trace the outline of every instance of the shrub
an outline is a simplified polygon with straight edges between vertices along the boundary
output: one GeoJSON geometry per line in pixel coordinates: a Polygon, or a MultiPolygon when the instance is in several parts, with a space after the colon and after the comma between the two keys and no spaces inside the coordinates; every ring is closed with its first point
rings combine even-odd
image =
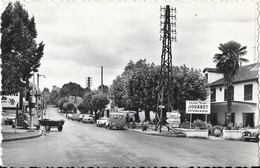
{"type": "Polygon", "coordinates": [[[197,119],[198,120],[194,120],[193,123],[194,127],[198,127],[200,129],[207,129],[207,125],[204,121],[197,119]]]}
{"type": "MultiPolygon", "coordinates": [[[[178,126],[181,128],[189,129],[190,127],[190,122],[188,121],[186,121],[182,123],[178,126]]],[[[191,125],[191,128],[194,128],[193,122],[191,125]]]]}

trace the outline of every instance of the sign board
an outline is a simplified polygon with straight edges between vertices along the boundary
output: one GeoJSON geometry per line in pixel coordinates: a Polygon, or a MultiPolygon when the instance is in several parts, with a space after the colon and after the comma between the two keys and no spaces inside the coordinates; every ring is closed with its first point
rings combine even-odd
{"type": "Polygon", "coordinates": [[[18,94],[10,95],[2,95],[1,98],[1,104],[2,108],[16,108],[17,102],[18,104],[18,109],[20,106],[20,102],[19,104],[20,100],[20,93],[16,93],[18,94]]]}
{"type": "Polygon", "coordinates": [[[210,102],[202,101],[186,101],[186,113],[189,114],[210,114],[210,102]]]}
{"type": "Polygon", "coordinates": [[[36,95],[36,90],[32,89],[31,91],[30,89],[30,95],[32,96],[36,95]]]}
{"type": "Polygon", "coordinates": [[[181,116],[178,111],[175,111],[171,112],[167,112],[167,118],[169,119],[165,120],[169,123],[169,127],[173,128],[174,127],[178,127],[180,123],[181,119],[180,121],[180,116],[181,116]]]}

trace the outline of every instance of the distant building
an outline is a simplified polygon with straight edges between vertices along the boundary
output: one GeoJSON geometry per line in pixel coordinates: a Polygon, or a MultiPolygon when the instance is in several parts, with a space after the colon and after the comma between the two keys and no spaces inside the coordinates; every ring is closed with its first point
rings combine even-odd
{"type": "MultiPolygon", "coordinates": [[[[232,94],[232,105],[231,122],[235,124],[241,125],[245,127],[247,126],[254,127],[258,125],[259,112],[258,108],[259,102],[258,96],[260,95],[258,90],[259,86],[258,80],[259,76],[258,74],[258,70],[260,63],[256,63],[240,67],[234,79],[232,94]]],[[[210,68],[205,68],[203,71],[209,84],[210,93],[208,96],[207,100],[211,102],[211,115],[210,119],[213,124],[219,123],[224,125],[225,121],[225,115],[227,111],[227,90],[224,84],[224,80],[223,75],[218,69],[210,68]]]]}

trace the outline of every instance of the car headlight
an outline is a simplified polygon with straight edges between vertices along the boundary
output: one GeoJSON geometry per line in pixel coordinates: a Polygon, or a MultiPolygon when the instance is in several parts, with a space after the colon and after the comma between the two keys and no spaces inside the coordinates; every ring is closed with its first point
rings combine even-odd
{"type": "Polygon", "coordinates": [[[115,125],[115,123],[112,123],[112,125],[115,125]]]}

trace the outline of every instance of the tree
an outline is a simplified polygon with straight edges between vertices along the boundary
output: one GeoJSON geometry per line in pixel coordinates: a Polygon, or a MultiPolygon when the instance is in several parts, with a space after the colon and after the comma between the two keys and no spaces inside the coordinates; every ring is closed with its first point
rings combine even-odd
{"type": "Polygon", "coordinates": [[[207,92],[206,87],[207,89],[207,83],[204,77],[199,69],[189,68],[184,65],[182,66],[173,66],[173,75],[174,83],[173,81],[174,100],[173,105],[174,103],[174,109],[179,110],[179,111],[182,115],[182,119],[184,119],[185,115],[184,114],[186,106],[186,100],[196,100],[200,99],[201,100],[205,100],[207,97],[207,92]]]}
{"type": "Polygon", "coordinates": [[[94,90],[89,92],[88,92],[84,95],[83,99],[83,103],[87,112],[90,111],[92,115],[93,110],[93,106],[91,101],[93,96],[94,95],[98,93],[98,91],[94,90]]]}
{"type": "Polygon", "coordinates": [[[45,103],[49,104],[50,102],[50,98],[51,94],[48,88],[44,88],[41,94],[41,95],[43,98],[45,102],[45,103]]]}
{"type": "Polygon", "coordinates": [[[59,110],[63,110],[64,109],[63,104],[67,103],[68,102],[70,101],[66,98],[60,98],[57,103],[57,106],[61,109],[59,110]]]}
{"type": "Polygon", "coordinates": [[[245,55],[246,55],[247,51],[246,50],[246,46],[241,47],[241,44],[238,43],[234,41],[230,41],[224,44],[220,44],[218,48],[222,53],[214,55],[213,59],[216,64],[216,66],[224,75],[224,79],[225,85],[227,88],[227,111],[225,121],[226,125],[227,124],[231,122],[232,100],[232,89],[233,85],[234,77],[240,66],[242,62],[247,62],[248,60],[241,57],[245,55]]]}
{"type": "MultiPolygon", "coordinates": [[[[127,64],[123,73],[114,80],[111,86],[111,96],[114,103],[119,107],[123,107],[127,110],[133,110],[138,111],[140,109],[145,111],[145,120],[150,120],[149,111],[157,111],[157,105],[159,89],[159,76],[160,66],[155,66],[153,63],[151,64],[146,63],[146,60],[140,60],[135,63],[131,61],[127,64]]],[[[196,100],[198,99],[205,100],[207,95],[206,88],[207,85],[205,80],[200,71],[192,68],[188,68],[184,65],[180,67],[173,67],[173,71],[174,79],[173,83],[174,97],[174,109],[177,109],[183,112],[185,109],[185,104],[186,100],[196,100]]],[[[138,114],[136,117],[138,121],[138,114]]]]}
{"type": "Polygon", "coordinates": [[[35,21],[34,17],[30,18],[27,11],[23,8],[22,4],[18,0],[13,4],[10,2],[1,16],[1,34],[2,32],[1,41],[1,46],[2,54],[1,52],[2,68],[2,90],[3,94],[12,94],[23,91],[24,89],[29,87],[29,79],[33,74],[33,72],[37,72],[40,65],[40,61],[43,55],[44,46],[43,42],[36,44],[37,31],[35,25],[35,21]]]}
{"type": "Polygon", "coordinates": [[[71,83],[64,84],[60,90],[59,93],[59,97],[77,96],[82,97],[84,96],[85,90],[78,84],[70,82],[71,83]]]}
{"type": "Polygon", "coordinates": [[[95,122],[97,118],[97,114],[96,116],[98,109],[101,113],[105,108],[108,103],[109,105],[109,101],[108,96],[100,92],[101,93],[96,94],[92,96],[91,103],[93,107],[93,109],[95,113],[95,122]]]}
{"type": "Polygon", "coordinates": [[[50,103],[52,104],[56,104],[56,101],[58,101],[59,92],[59,88],[55,85],[54,85],[50,93],[50,103]]]}

